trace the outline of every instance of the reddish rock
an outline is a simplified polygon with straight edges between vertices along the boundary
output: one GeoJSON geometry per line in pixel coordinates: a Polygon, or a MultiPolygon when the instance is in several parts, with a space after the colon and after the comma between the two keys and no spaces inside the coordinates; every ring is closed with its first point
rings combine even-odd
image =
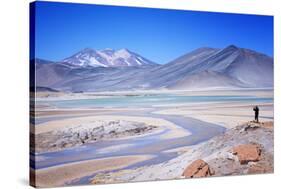
{"type": "Polygon", "coordinates": [[[274,171],[273,156],[271,158],[265,159],[262,158],[261,161],[260,161],[256,163],[251,164],[248,170],[248,174],[252,174],[269,173],[273,173],[274,171]]]}
{"type": "Polygon", "coordinates": [[[266,173],[267,171],[267,167],[264,165],[256,164],[258,165],[252,165],[248,170],[248,174],[255,174],[266,173]]]}
{"type": "Polygon", "coordinates": [[[259,146],[254,144],[243,144],[245,145],[240,145],[233,148],[233,154],[238,156],[239,162],[242,164],[247,164],[249,162],[255,162],[260,160],[261,150],[259,146]]]}
{"type": "Polygon", "coordinates": [[[186,178],[194,178],[205,177],[210,176],[214,174],[211,170],[208,164],[204,161],[200,159],[198,159],[190,164],[184,171],[182,175],[186,178]]]}
{"type": "Polygon", "coordinates": [[[265,122],[261,124],[261,126],[267,128],[271,128],[272,129],[274,127],[273,122],[265,122]]]}

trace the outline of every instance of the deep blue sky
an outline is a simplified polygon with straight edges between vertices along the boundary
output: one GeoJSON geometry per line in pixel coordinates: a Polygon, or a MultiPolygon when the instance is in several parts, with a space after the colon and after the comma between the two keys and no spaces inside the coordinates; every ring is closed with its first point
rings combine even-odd
{"type": "Polygon", "coordinates": [[[266,16],[216,13],[158,9],[136,8],[105,6],[82,4],[41,2],[36,2],[36,33],[35,38],[36,52],[36,57],[56,61],[61,60],[87,47],[99,50],[106,48],[118,49],[122,48],[126,48],[158,63],[166,63],[180,56],[197,48],[204,47],[211,47],[222,48],[231,44],[241,47],[248,48],[273,56],[273,17],[266,16]]]}

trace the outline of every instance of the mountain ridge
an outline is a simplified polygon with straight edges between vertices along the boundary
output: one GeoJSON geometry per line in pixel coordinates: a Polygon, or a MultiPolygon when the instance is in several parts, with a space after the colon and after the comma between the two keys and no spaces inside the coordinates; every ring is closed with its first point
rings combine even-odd
{"type": "MultiPolygon", "coordinates": [[[[200,48],[185,54],[174,60],[164,65],[150,64],[145,64],[141,66],[111,66],[107,67],[83,66],[79,66],[60,62],[53,64],[41,64],[36,67],[37,81],[38,86],[53,88],[57,90],[68,91],[107,91],[130,90],[141,89],[139,90],[154,89],[178,89],[227,88],[248,88],[273,87],[273,59],[267,55],[248,49],[241,48],[231,45],[223,49],[211,48],[208,47],[200,48]]],[[[103,53],[111,54],[116,52],[111,49],[105,49],[103,53]]]]}

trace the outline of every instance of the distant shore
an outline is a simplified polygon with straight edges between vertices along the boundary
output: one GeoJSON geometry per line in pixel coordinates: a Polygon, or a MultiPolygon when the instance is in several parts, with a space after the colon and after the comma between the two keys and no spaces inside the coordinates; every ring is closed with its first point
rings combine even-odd
{"type": "Polygon", "coordinates": [[[204,96],[213,95],[232,95],[241,94],[241,92],[245,93],[249,95],[268,96],[272,96],[271,94],[265,91],[273,91],[273,88],[208,88],[202,89],[179,90],[158,89],[156,90],[137,90],[131,91],[133,90],[115,91],[93,92],[83,92],[79,93],[63,92],[36,92],[36,100],[39,101],[45,101],[45,100],[49,101],[64,100],[87,99],[96,99],[112,97],[117,96],[132,96],[147,95],[168,94],[172,94],[193,95],[191,96],[198,95],[204,96]]]}

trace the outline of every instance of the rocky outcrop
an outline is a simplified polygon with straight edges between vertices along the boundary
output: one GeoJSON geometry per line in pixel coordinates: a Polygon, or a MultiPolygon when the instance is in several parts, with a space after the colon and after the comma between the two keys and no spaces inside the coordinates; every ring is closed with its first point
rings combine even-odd
{"type": "Polygon", "coordinates": [[[248,122],[245,127],[244,130],[245,131],[249,131],[257,129],[261,126],[261,124],[253,121],[249,122],[248,122]]]}
{"type": "Polygon", "coordinates": [[[210,167],[209,166],[204,160],[200,159],[198,159],[190,164],[184,171],[182,175],[186,178],[194,178],[205,177],[210,176],[214,174],[210,167]]]}
{"type": "Polygon", "coordinates": [[[248,131],[252,131],[256,129],[262,128],[266,128],[273,129],[273,122],[260,122],[250,121],[249,123],[248,121],[240,132],[248,131]]]}
{"type": "Polygon", "coordinates": [[[233,154],[238,156],[239,162],[242,164],[247,164],[249,162],[255,162],[260,160],[261,150],[261,149],[258,145],[254,144],[242,144],[244,145],[240,145],[233,148],[233,154]]]}
{"type": "Polygon", "coordinates": [[[188,151],[171,160],[155,165],[141,167],[134,169],[130,169],[107,173],[101,173],[93,178],[91,180],[103,183],[129,182],[127,181],[133,182],[147,180],[156,180],[176,178],[190,178],[214,176],[223,176],[249,174],[274,173],[274,139],[273,141],[274,131],[273,122],[264,122],[257,123],[251,122],[247,122],[228,130],[224,133],[205,142],[194,146],[188,147],[188,151]],[[245,162],[249,163],[241,164],[240,161],[245,162]],[[187,165],[185,162],[191,162],[187,165]]]}
{"type": "Polygon", "coordinates": [[[145,134],[153,132],[157,127],[157,126],[144,123],[140,122],[129,121],[123,120],[110,121],[102,120],[99,120],[88,123],[80,124],[76,126],[63,128],[47,132],[42,133],[35,135],[36,144],[35,149],[37,153],[58,151],[63,149],[75,147],[90,143],[93,143],[101,140],[118,139],[124,138],[130,136],[136,136],[145,134]]]}

